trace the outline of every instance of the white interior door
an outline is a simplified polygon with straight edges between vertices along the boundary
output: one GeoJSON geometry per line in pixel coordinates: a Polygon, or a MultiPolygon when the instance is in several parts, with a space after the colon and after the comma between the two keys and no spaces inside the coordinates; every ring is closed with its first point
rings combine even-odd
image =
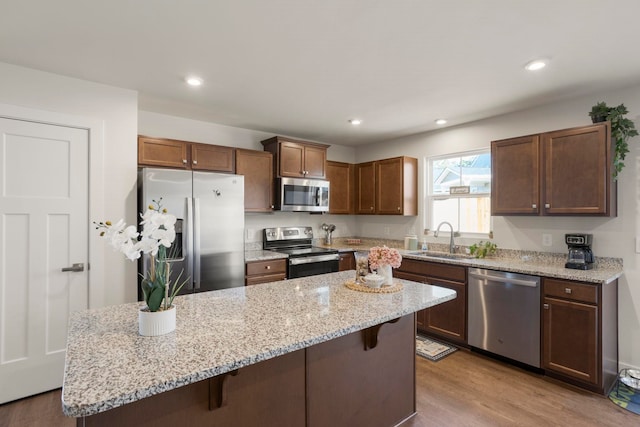
{"type": "Polygon", "coordinates": [[[0,118],[0,374],[0,404],[9,401],[56,388],[62,385],[68,318],[71,311],[87,308],[88,302],[88,134],[88,130],[12,119],[0,118]],[[83,264],[83,271],[61,271],[74,264],[83,264]]]}

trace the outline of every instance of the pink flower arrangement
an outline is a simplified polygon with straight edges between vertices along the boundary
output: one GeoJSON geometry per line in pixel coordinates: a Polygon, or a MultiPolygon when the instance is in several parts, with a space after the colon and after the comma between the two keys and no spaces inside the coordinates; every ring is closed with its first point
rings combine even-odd
{"type": "Polygon", "coordinates": [[[389,248],[386,246],[381,247],[377,246],[370,249],[368,258],[369,260],[370,268],[374,270],[385,264],[389,265],[393,268],[397,268],[401,265],[402,257],[397,249],[389,248]]]}

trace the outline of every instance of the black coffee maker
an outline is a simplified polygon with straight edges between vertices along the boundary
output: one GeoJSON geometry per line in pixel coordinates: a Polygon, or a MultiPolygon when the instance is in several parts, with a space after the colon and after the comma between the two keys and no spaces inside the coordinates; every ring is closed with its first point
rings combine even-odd
{"type": "Polygon", "coordinates": [[[565,234],[565,241],[568,246],[568,260],[565,265],[565,268],[584,270],[588,270],[594,268],[594,256],[591,249],[592,239],[592,234],[565,234]]]}

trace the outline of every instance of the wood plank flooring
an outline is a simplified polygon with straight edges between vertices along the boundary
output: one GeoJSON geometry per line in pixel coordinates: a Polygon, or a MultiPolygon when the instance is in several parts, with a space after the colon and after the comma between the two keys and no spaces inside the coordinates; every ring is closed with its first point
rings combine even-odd
{"type": "MultiPolygon", "coordinates": [[[[468,351],[460,350],[437,362],[432,362],[417,356],[417,415],[403,425],[409,427],[446,426],[557,426],[640,426],[640,417],[613,404],[608,398],[590,393],[559,382],[468,351]]],[[[0,427],[75,427],[75,419],[64,417],[61,412],[60,389],[0,406],[0,427]]]]}

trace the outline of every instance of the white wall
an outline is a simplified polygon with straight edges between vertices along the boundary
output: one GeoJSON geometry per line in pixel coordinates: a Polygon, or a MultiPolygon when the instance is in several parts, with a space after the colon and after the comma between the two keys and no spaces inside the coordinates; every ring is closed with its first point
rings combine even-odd
{"type": "MultiPolygon", "coordinates": [[[[90,198],[91,212],[97,216],[90,221],[97,220],[125,218],[129,222],[136,222],[137,136],[137,92],[102,85],[3,63],[0,63],[0,103],[64,115],[80,122],[98,123],[104,134],[94,136],[101,139],[102,153],[89,153],[98,164],[96,168],[104,171],[103,176],[93,177],[101,184],[96,188],[94,183],[90,198]]],[[[90,248],[97,248],[89,255],[94,267],[90,272],[89,294],[92,307],[135,301],[137,293],[136,264],[129,262],[120,254],[103,249],[104,244],[93,231],[90,235],[90,248]]]]}
{"type": "MultiPolygon", "coordinates": [[[[625,275],[619,280],[619,341],[620,361],[622,366],[640,367],[640,274],[638,267],[640,256],[635,253],[635,239],[640,233],[640,136],[630,140],[630,150],[625,161],[626,166],[618,177],[618,216],[614,218],[536,217],[493,217],[494,240],[500,248],[506,248],[565,253],[564,234],[568,232],[588,232],[594,235],[594,252],[596,256],[615,257],[623,258],[625,275]],[[542,233],[552,234],[553,245],[549,247],[542,246],[542,233]]],[[[361,147],[356,152],[357,163],[399,155],[408,155],[419,159],[420,195],[424,188],[424,157],[490,147],[490,141],[500,139],[591,124],[588,113],[596,102],[603,101],[612,106],[624,103],[630,111],[629,117],[640,129],[640,85],[622,90],[597,94],[463,125],[443,129],[439,131],[361,147]]],[[[420,216],[416,218],[396,219],[391,222],[390,233],[392,238],[400,238],[410,229],[423,230],[425,209],[421,205],[420,216]]],[[[384,218],[362,217],[358,224],[363,235],[380,234],[384,218]]],[[[445,243],[449,238],[443,237],[436,240],[445,243]]],[[[427,240],[435,241],[431,235],[427,240]]]]}

